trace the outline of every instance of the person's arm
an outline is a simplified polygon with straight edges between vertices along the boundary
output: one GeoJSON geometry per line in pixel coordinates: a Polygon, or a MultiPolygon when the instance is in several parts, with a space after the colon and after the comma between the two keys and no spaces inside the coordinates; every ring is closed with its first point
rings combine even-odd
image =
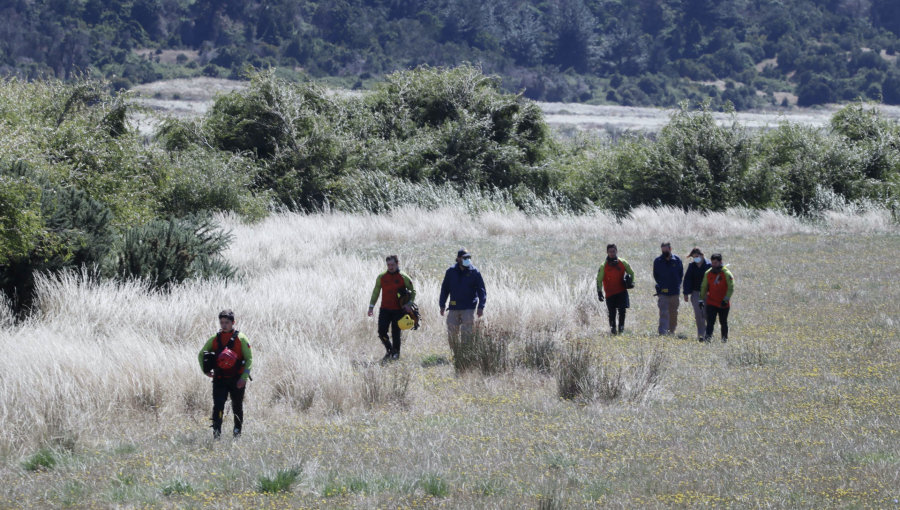
{"type": "Polygon", "coordinates": [[[657,272],[657,262],[655,259],[653,262],[652,271],[654,280],[656,284],[659,284],[659,280],[657,272]]]}
{"type": "Polygon", "coordinates": [[[479,301],[478,308],[483,310],[485,308],[487,295],[485,286],[482,274],[481,275],[480,270],[477,274],[477,286],[476,293],[479,301]]]}
{"type": "Polygon", "coordinates": [[[253,357],[251,347],[247,338],[243,334],[239,334],[239,339],[241,343],[241,347],[244,360],[244,371],[241,377],[242,381],[247,381],[249,379],[251,370],[253,363],[253,357]]]}
{"type": "Polygon", "coordinates": [[[682,284],[683,294],[687,296],[693,293],[691,273],[692,269],[689,264],[687,271],[685,271],[682,280],[683,280],[682,284]]]}
{"type": "Polygon", "coordinates": [[[602,285],[606,264],[605,260],[598,271],[596,283],[597,287],[598,298],[602,301],[603,295],[602,291],[603,289],[602,285]]]}
{"type": "Polygon", "coordinates": [[[414,304],[416,296],[416,291],[412,281],[410,277],[406,273],[400,272],[401,275],[404,281],[406,288],[410,291],[410,295],[408,304],[414,304]]]}
{"type": "Polygon", "coordinates": [[[724,268],[723,272],[725,276],[727,286],[727,290],[725,298],[729,303],[734,289],[734,279],[733,275],[730,270],[724,268]]]}
{"type": "Polygon", "coordinates": [[[203,369],[203,353],[212,350],[212,345],[216,337],[217,336],[213,336],[206,342],[204,346],[200,351],[198,355],[198,359],[200,366],[202,372],[203,369]]]}
{"type": "Polygon", "coordinates": [[[707,277],[708,270],[706,274],[705,272],[702,280],[700,292],[700,301],[705,302],[708,292],[709,287],[708,276],[707,277]]]}
{"type": "Polygon", "coordinates": [[[382,287],[381,286],[381,281],[383,273],[377,277],[374,289],[373,290],[370,301],[369,308],[373,308],[379,299],[382,287]]]}
{"type": "Polygon", "coordinates": [[[442,282],[439,299],[439,308],[444,311],[446,302],[449,296],[449,289],[448,276],[449,270],[448,270],[442,282]]]}
{"type": "Polygon", "coordinates": [[[632,281],[634,284],[635,280],[635,274],[630,265],[626,260],[622,259],[620,259],[620,261],[623,265],[625,269],[626,273],[632,277],[632,281]]]}

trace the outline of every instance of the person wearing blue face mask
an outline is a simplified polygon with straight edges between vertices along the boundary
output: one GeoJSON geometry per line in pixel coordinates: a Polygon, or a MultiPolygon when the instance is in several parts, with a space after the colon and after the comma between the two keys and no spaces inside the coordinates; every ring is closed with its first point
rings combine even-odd
{"type": "Polygon", "coordinates": [[[690,253],[688,257],[689,264],[684,276],[683,285],[683,294],[685,303],[691,302],[694,312],[697,328],[698,339],[702,341],[705,337],[706,333],[706,319],[705,312],[700,306],[700,292],[705,273],[711,268],[711,261],[706,259],[703,253],[699,247],[695,247],[690,253]]]}
{"type": "Polygon", "coordinates": [[[659,319],[658,335],[674,335],[677,327],[679,302],[678,297],[684,274],[683,261],[673,253],[669,242],[663,242],[661,246],[661,256],[656,258],[653,263],[653,276],[656,283],[656,296],[658,297],[659,319]]]}
{"type": "Polygon", "coordinates": [[[480,272],[472,263],[471,256],[466,249],[460,249],[457,254],[456,264],[447,269],[441,287],[439,300],[440,312],[443,317],[446,311],[449,340],[452,349],[459,340],[461,333],[464,341],[472,336],[476,313],[479,318],[483,316],[486,299],[486,290],[483,278],[480,272]],[[449,311],[445,307],[449,297],[449,311]]]}

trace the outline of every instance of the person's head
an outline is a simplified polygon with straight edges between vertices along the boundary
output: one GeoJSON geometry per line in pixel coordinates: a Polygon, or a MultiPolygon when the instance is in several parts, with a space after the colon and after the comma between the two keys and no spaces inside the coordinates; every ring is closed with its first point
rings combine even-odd
{"type": "Polygon", "coordinates": [[[464,248],[459,250],[457,254],[457,264],[468,268],[471,264],[471,254],[467,252],[468,251],[464,248]]]}
{"type": "Polygon", "coordinates": [[[671,256],[671,246],[670,242],[664,242],[661,244],[661,248],[662,256],[665,258],[670,258],[671,256]]]}
{"type": "Polygon", "coordinates": [[[226,332],[232,331],[235,323],[235,319],[234,312],[230,309],[225,309],[220,312],[218,316],[221,329],[226,332]]]}
{"type": "Polygon", "coordinates": [[[693,248],[688,256],[691,262],[694,262],[699,264],[703,262],[704,258],[704,254],[699,247],[693,248]]]}
{"type": "Polygon", "coordinates": [[[607,247],[607,252],[608,258],[612,259],[616,259],[617,257],[617,246],[614,244],[608,244],[607,247]]]}
{"type": "Polygon", "coordinates": [[[723,258],[721,253],[715,253],[711,255],[710,259],[712,267],[715,270],[721,269],[723,266],[723,258]]]}
{"type": "Polygon", "coordinates": [[[385,258],[388,271],[393,273],[399,270],[399,257],[396,255],[389,255],[385,258]]]}

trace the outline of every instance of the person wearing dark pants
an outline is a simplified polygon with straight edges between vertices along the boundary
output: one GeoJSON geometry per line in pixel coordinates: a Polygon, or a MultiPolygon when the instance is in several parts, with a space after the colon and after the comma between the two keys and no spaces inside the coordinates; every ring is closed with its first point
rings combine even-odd
{"type": "Polygon", "coordinates": [[[626,260],[617,257],[617,248],[615,244],[608,244],[607,249],[607,257],[597,273],[597,285],[598,299],[602,302],[606,302],[608,312],[611,334],[616,335],[624,332],[626,311],[630,306],[628,288],[633,287],[634,272],[626,260]],[[604,290],[606,294],[604,299],[604,290]]]}
{"type": "Polygon", "coordinates": [[[711,268],[705,273],[700,292],[700,307],[704,310],[707,319],[705,341],[709,342],[712,338],[717,318],[721,325],[722,342],[727,342],[729,333],[727,320],[730,311],[731,299],[734,288],[734,277],[730,270],[723,265],[721,254],[717,253],[710,256],[711,268]]]}
{"type": "Polygon", "coordinates": [[[661,255],[653,261],[653,275],[656,285],[659,314],[659,320],[658,331],[659,335],[674,335],[677,328],[678,320],[679,297],[684,271],[682,260],[671,251],[671,245],[668,241],[661,244],[661,255]]]}
{"type": "Polygon", "coordinates": [[[387,270],[378,276],[372,294],[367,315],[371,318],[374,314],[374,307],[380,296],[381,300],[378,321],[378,332],[379,338],[386,349],[386,353],[382,361],[398,360],[400,356],[401,340],[401,331],[398,321],[412,311],[412,306],[415,302],[416,292],[410,277],[399,269],[399,256],[390,254],[386,259],[387,270]],[[400,292],[404,288],[408,290],[409,301],[401,306],[400,301],[401,297],[400,292]],[[388,337],[388,328],[391,332],[391,338],[388,337]]]}
{"type": "Polygon", "coordinates": [[[702,341],[706,335],[706,317],[703,310],[700,307],[700,292],[706,271],[711,268],[711,263],[704,255],[699,247],[695,247],[688,256],[689,262],[685,273],[682,287],[685,303],[690,302],[694,311],[698,340],[702,341]]]}
{"type": "Polygon", "coordinates": [[[234,329],[235,322],[233,310],[223,310],[219,315],[221,331],[208,340],[199,354],[201,369],[208,376],[212,378],[213,400],[212,425],[214,438],[220,438],[226,401],[231,398],[234,423],[233,433],[234,437],[239,437],[244,426],[243,401],[253,362],[251,347],[246,336],[234,329]]]}

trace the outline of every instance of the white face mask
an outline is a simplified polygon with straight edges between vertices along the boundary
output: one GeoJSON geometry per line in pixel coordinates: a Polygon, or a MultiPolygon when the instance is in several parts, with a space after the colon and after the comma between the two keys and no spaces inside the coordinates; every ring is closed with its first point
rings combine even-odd
{"type": "Polygon", "coordinates": [[[699,263],[703,262],[703,258],[701,257],[696,257],[693,259],[695,263],[699,263]]]}
{"type": "Polygon", "coordinates": [[[469,259],[463,259],[462,261],[462,265],[465,267],[470,267],[471,265],[471,260],[469,259]]]}

